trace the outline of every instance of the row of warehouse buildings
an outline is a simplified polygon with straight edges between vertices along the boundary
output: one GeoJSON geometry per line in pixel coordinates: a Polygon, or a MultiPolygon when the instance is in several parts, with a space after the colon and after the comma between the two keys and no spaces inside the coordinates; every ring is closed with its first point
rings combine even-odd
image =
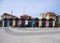
{"type": "Polygon", "coordinates": [[[60,16],[56,16],[58,15],[53,12],[47,12],[46,14],[42,13],[40,14],[40,18],[34,18],[26,14],[25,14],[21,16],[19,17],[21,18],[16,17],[16,16],[6,13],[5,12],[2,16],[1,14],[0,27],[9,27],[7,26],[16,27],[55,27],[56,23],[55,25],[56,22],[60,22],[60,18],[59,20],[60,16]]]}

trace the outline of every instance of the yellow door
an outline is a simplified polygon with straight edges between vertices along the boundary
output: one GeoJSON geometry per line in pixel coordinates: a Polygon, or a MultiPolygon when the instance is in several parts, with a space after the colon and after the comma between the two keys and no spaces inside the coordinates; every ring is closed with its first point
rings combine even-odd
{"type": "Polygon", "coordinates": [[[39,24],[39,27],[43,26],[42,25],[42,21],[40,20],[38,24],[39,24]]]}
{"type": "Polygon", "coordinates": [[[14,27],[16,22],[17,21],[13,20],[13,25],[12,26],[14,27]]]}

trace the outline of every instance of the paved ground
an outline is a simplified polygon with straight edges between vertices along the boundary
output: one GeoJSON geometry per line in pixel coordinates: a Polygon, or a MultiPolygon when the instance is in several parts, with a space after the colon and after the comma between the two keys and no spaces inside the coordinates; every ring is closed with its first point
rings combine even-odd
{"type": "Polygon", "coordinates": [[[0,28],[0,43],[60,43],[60,29],[58,29],[56,28],[56,29],[51,28],[55,31],[51,31],[51,29],[49,30],[49,28],[47,28],[47,29],[46,28],[42,28],[42,29],[35,29],[35,30],[32,30],[32,29],[29,30],[29,29],[27,30],[27,29],[18,29],[18,28],[15,28],[15,29],[14,28],[11,29],[11,28],[0,28]],[[58,30],[56,31],[56,30],[58,30]],[[40,32],[40,31],[42,31],[40,32]],[[46,30],[45,30],[46,29],[46,30]]]}

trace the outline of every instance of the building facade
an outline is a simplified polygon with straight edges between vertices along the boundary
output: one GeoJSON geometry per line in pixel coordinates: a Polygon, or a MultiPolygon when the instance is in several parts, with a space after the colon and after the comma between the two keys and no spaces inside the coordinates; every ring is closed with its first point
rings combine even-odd
{"type": "Polygon", "coordinates": [[[2,26],[5,27],[3,26],[7,27],[9,24],[9,26],[13,26],[14,20],[17,21],[15,19],[19,17],[17,17],[7,13],[5,13],[1,16],[3,24],[2,26]]]}
{"type": "Polygon", "coordinates": [[[56,18],[57,20],[55,21],[60,23],[60,15],[56,16],[56,18]]]}
{"type": "Polygon", "coordinates": [[[54,27],[55,26],[56,18],[56,14],[52,12],[47,12],[46,14],[42,13],[41,12],[40,19],[38,18],[33,18],[30,16],[26,14],[25,14],[21,16],[20,17],[20,18],[17,17],[7,13],[5,13],[1,16],[2,20],[2,26],[7,27],[9,26],[14,27],[54,27]]]}
{"type": "Polygon", "coordinates": [[[46,14],[42,13],[40,15],[40,20],[39,25],[42,25],[42,27],[54,27],[55,26],[56,18],[56,14],[53,12],[47,12],[46,14]],[[42,20],[42,24],[41,22],[42,20]]]}

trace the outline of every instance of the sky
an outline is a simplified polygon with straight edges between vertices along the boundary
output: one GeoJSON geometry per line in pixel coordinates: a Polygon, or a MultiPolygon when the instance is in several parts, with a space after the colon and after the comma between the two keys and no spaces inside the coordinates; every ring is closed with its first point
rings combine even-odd
{"type": "Polygon", "coordinates": [[[53,12],[54,12],[59,15],[60,13],[60,0],[0,0],[0,17],[3,13],[7,13],[11,14],[12,10],[13,11],[12,15],[14,15],[18,17],[19,17],[24,14],[30,15],[30,16],[34,17],[38,17],[39,18],[40,17],[40,13],[53,12]]]}

